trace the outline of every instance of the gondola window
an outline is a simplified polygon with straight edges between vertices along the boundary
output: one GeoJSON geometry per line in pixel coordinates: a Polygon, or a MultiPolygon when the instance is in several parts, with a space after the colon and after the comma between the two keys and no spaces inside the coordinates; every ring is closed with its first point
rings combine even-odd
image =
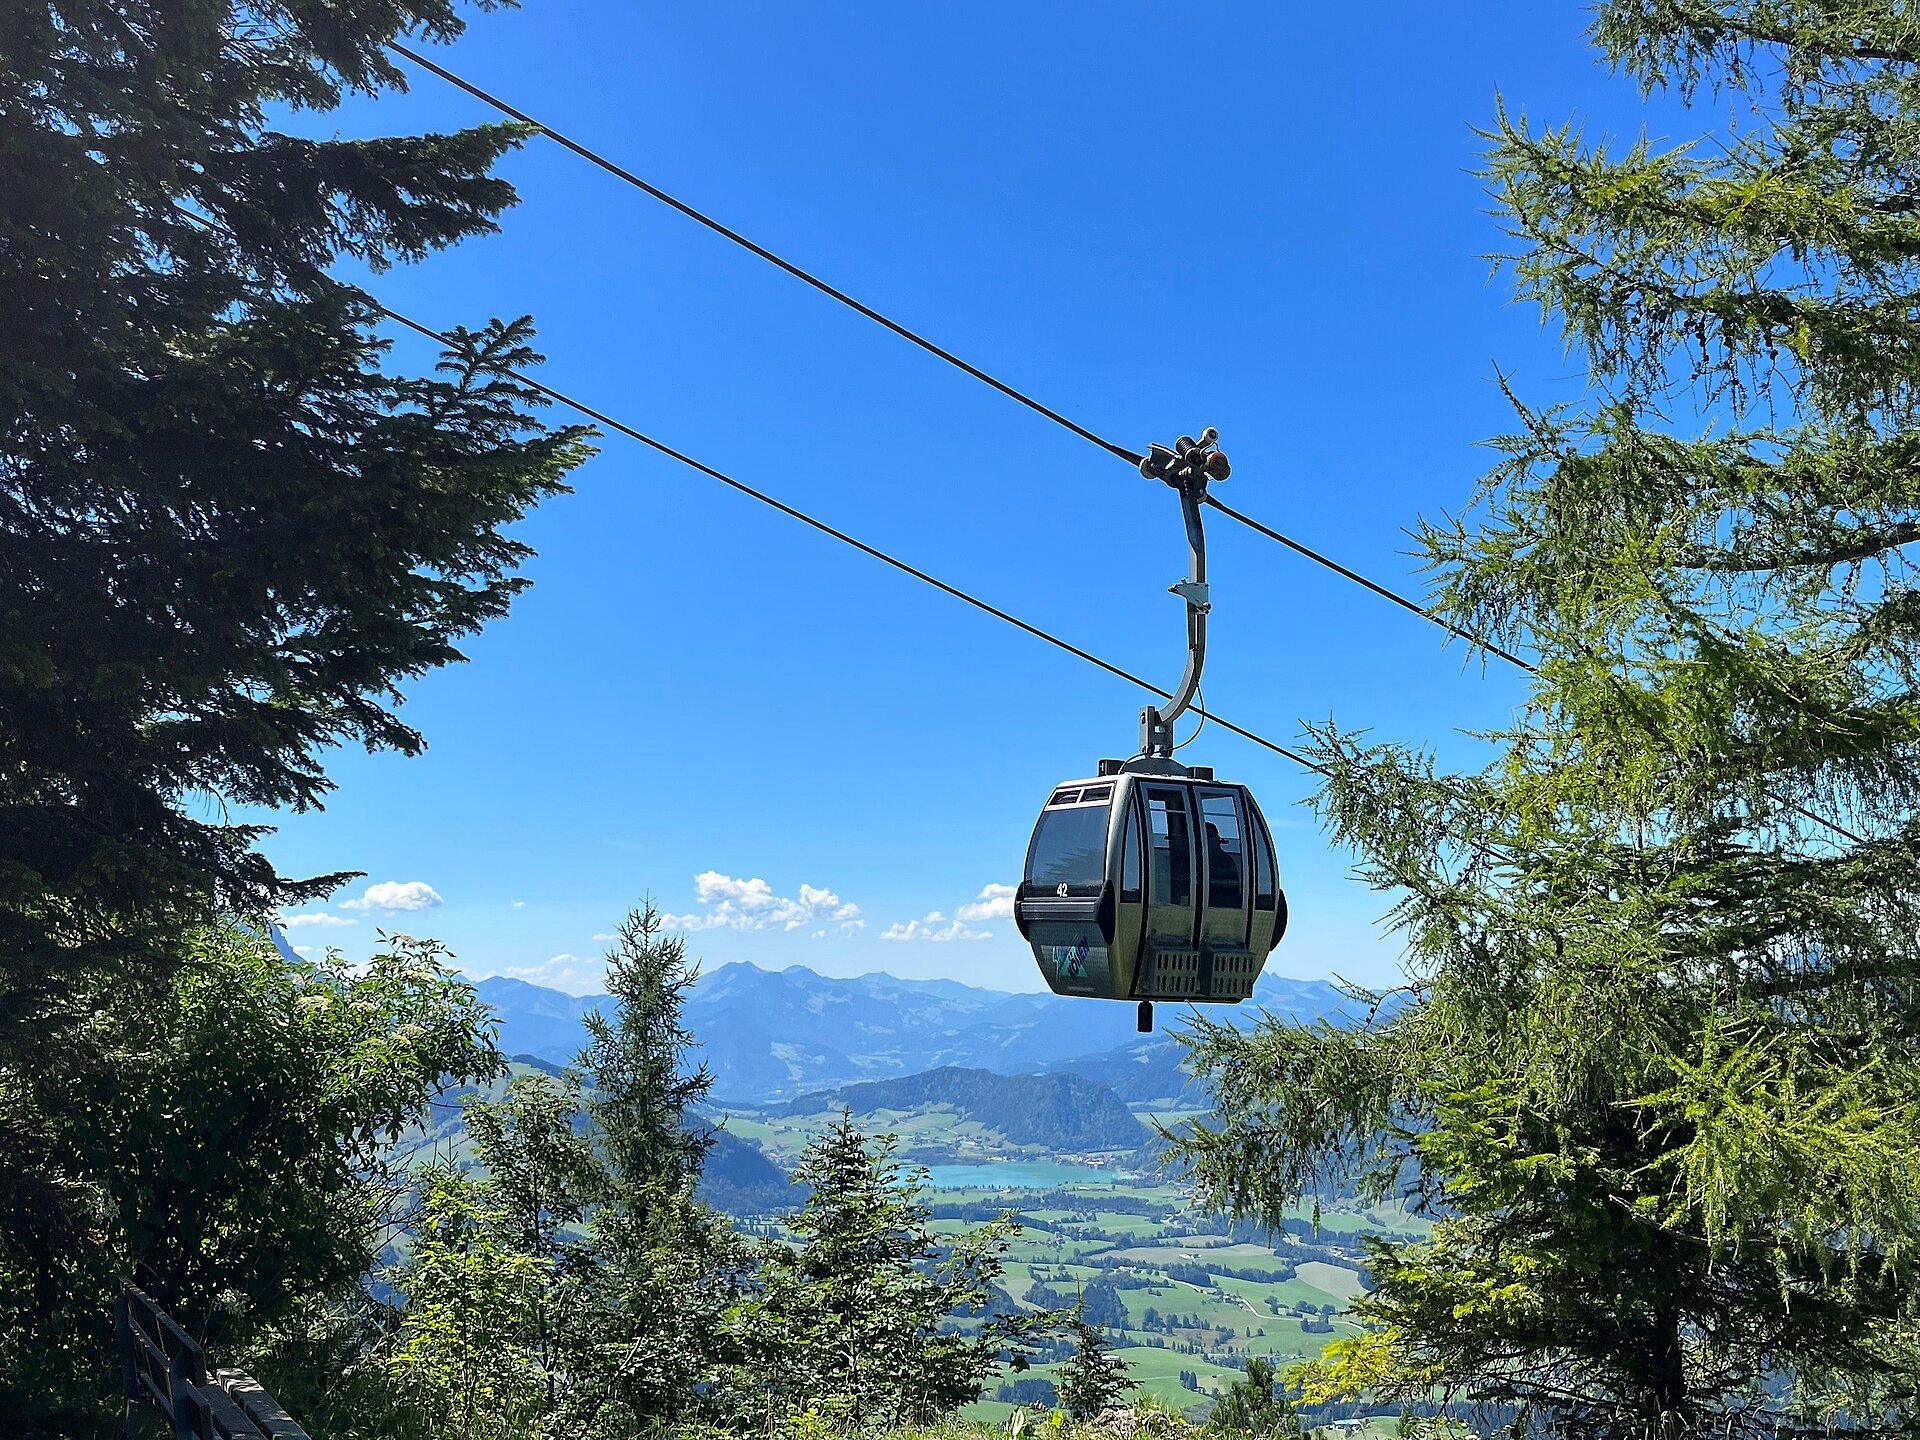
{"type": "Polygon", "coordinates": [[[1208,884],[1208,905],[1215,908],[1238,909],[1243,903],[1243,849],[1237,803],[1231,793],[1208,793],[1201,797],[1200,802],[1207,856],[1208,884]]]}
{"type": "Polygon", "coordinates": [[[1183,906],[1191,903],[1191,863],[1189,833],[1184,794],[1180,791],[1155,789],[1148,792],[1149,814],[1153,837],[1152,878],[1154,897],[1157,902],[1183,906]]]}
{"type": "Polygon", "coordinates": [[[1105,805],[1080,805],[1046,811],[1033,837],[1028,864],[1028,884],[1035,889],[1044,892],[1065,884],[1071,890],[1099,887],[1104,877],[1109,807],[1105,805]]]}

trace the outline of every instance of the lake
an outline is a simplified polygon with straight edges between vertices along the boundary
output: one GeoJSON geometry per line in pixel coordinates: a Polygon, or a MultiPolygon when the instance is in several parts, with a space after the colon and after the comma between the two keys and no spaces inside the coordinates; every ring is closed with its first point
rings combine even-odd
{"type": "Polygon", "coordinates": [[[928,1167],[928,1183],[934,1189],[1041,1189],[1078,1184],[1115,1184],[1123,1181],[1121,1172],[1074,1164],[1042,1161],[1004,1161],[991,1163],[935,1165],[928,1167]]]}

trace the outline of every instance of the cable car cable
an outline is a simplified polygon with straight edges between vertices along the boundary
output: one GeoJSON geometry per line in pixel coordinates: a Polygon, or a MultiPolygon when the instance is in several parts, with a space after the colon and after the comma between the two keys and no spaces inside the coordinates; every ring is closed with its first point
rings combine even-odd
{"type": "MultiPolygon", "coordinates": [[[[514,120],[532,127],[560,146],[923,349],[1131,465],[1139,465],[1144,456],[1102,436],[953,353],[705,213],[583,143],[551,127],[525,111],[399,41],[389,41],[389,50],[514,120]]],[[[1527,663],[1433,614],[1430,610],[1361,575],[1320,552],[1208,496],[1205,503],[1310,560],[1443,627],[1467,641],[1525,668],[1527,663]]]]}
{"type": "MultiPolygon", "coordinates": [[[[946,582],[729,475],[572,396],[521,372],[510,372],[530,388],[729,487],[1109,673],[1164,699],[1172,699],[1172,692],[946,582]]],[[[1410,601],[1209,497],[1202,502],[1495,654],[1529,673],[1538,674],[1537,667],[1458,628],[1410,601]]],[[[1322,777],[1331,777],[1327,768],[1268,738],[1195,705],[1194,712],[1220,726],[1322,777]]],[[[369,297],[368,302],[383,315],[422,336],[449,345],[450,337],[369,297]]],[[[1783,800],[1785,808],[1858,844],[1868,843],[1865,837],[1796,803],[1783,800]]]]}
{"type": "MultiPolygon", "coordinates": [[[[1129,671],[942,580],[725,473],[588,404],[521,371],[507,372],[526,387],[831,537],[1163,699],[1172,699],[1172,693],[1129,671]]],[[[1292,749],[1196,706],[1196,714],[1323,777],[1330,771],[1292,749]]],[[[396,310],[359,288],[341,285],[375,311],[403,327],[443,345],[453,345],[452,337],[396,310]]],[[[215,220],[181,208],[180,217],[205,228],[223,230],[215,220]]],[[[449,74],[448,79],[467,88],[466,83],[449,74]]],[[[438,72],[440,68],[421,59],[425,66],[438,72]]]]}
{"type": "MultiPolygon", "coordinates": [[[[648,181],[614,161],[398,41],[388,41],[389,50],[520,123],[531,126],[552,141],[989,386],[1115,456],[1137,466],[1144,457],[1074,421],[648,181]]],[[[1202,502],[1291,550],[1532,674],[1538,674],[1537,667],[1504,649],[1457,626],[1430,610],[1210,496],[1202,502]]],[[[1780,802],[1788,809],[1857,843],[1866,843],[1864,837],[1793,802],[1780,802]]],[[[700,463],[602,416],[608,424],[704,472],[700,463]]],[[[1215,716],[1216,723],[1318,770],[1298,756],[1215,716]]],[[[1074,652],[1168,699],[1167,693],[1088,654],[1074,652]]],[[[797,512],[788,512],[864,550],[866,546],[797,512]]],[[[783,509],[787,508],[716,472],[705,472],[783,509]]],[[[870,552],[942,588],[951,588],[877,552],[870,552]]],[[[587,408],[557,394],[552,397],[588,414],[587,408]]],[[[1034,629],[1033,633],[1071,650],[1066,643],[1034,629]]],[[[952,591],[958,598],[992,609],[962,592],[952,591]]],[[[1029,630],[1025,623],[1003,614],[999,617],[1029,630]]],[[[394,314],[399,323],[413,324],[394,314]]],[[[543,389],[536,380],[527,384],[543,389]]]]}
{"type": "MultiPolygon", "coordinates": [[[[864,541],[739,480],[594,407],[522,372],[508,371],[519,383],[700,473],[1002,621],[1164,699],[1171,699],[1171,692],[1044,629],[1014,615],[864,541]]],[[[1218,715],[1193,707],[1203,718],[1324,777],[1328,769],[1297,752],[1218,715]]],[[[451,337],[368,296],[367,303],[385,317],[422,336],[446,345],[454,344],[451,337]]]]}
{"type": "MultiPolygon", "coordinates": [[[[1098,656],[994,606],[730,476],[545,383],[517,371],[512,375],[531,389],[944,592],[1166,700],[1172,693],[1098,656]]],[[[1121,458],[1142,466],[1146,459],[1109,442],[972,366],[618,166],[395,41],[390,48],[460,88],[549,135],[554,140],[843,302],[1121,458]]],[[[1415,603],[1208,496],[1201,502],[1533,674],[1537,667],[1454,626],[1415,603]]],[[[1194,704],[1203,725],[1208,720],[1325,778],[1332,772],[1291,749],[1194,704]]],[[[356,291],[373,309],[402,326],[444,345],[452,344],[450,337],[385,305],[364,291],[356,291]]],[[[1857,843],[1867,843],[1864,836],[1792,802],[1783,802],[1790,810],[1857,843]]],[[[181,217],[208,228],[221,228],[210,218],[182,209],[181,217]]]]}
{"type": "Polygon", "coordinates": [[[1439,626],[1471,644],[1531,673],[1539,673],[1534,665],[1504,649],[1451,623],[1428,608],[1368,578],[1253,518],[1221,502],[1209,493],[1203,503],[1227,516],[1345,578],[1439,626]]]}
{"type": "Polygon", "coordinates": [[[1078,423],[873,308],[611,160],[397,41],[390,41],[389,49],[502,113],[537,130],[556,143],[862,315],[1128,463],[1137,465],[1144,457],[1078,423]]]}
{"type": "MultiPolygon", "coordinates": [[[[1248,527],[1336,572],[1531,675],[1540,674],[1538,666],[1486,640],[1460,628],[1412,600],[1356,573],[1208,495],[1203,503],[1248,527]]],[[[1857,844],[1868,844],[1866,837],[1845,826],[1796,802],[1769,795],[1782,807],[1857,844]]]]}

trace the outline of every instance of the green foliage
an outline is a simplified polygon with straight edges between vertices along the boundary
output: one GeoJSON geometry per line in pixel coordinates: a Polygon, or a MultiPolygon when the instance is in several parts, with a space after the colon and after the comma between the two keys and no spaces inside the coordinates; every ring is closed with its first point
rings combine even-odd
{"type": "Polygon", "coordinates": [[[559,1417],[555,1427],[570,1435],[620,1437],[705,1416],[718,1407],[711,1393],[715,1378],[732,1353],[725,1332],[725,1315],[750,1282],[749,1260],[742,1242],[725,1219],[684,1192],[662,1192],[624,1232],[616,1247],[597,1226],[586,1288],[594,1303],[583,1309],[575,1329],[579,1374],[590,1379],[559,1417]]]}
{"type": "Polygon", "coordinates": [[[1125,1361],[1115,1354],[1104,1330],[1090,1323],[1078,1313],[1070,1313],[1064,1320],[1074,1343],[1073,1353],[1059,1365],[1056,1382],[1062,1408],[1067,1415],[1080,1420],[1088,1419],[1116,1406],[1132,1386],[1125,1361]]]}
{"type": "Polygon", "coordinates": [[[578,1350],[594,1255],[577,1234],[591,1201],[605,1189],[596,1154],[578,1129],[583,1103],[577,1084],[541,1074],[513,1079],[499,1100],[469,1099],[466,1109],[476,1169],[466,1174],[441,1164],[426,1171],[412,1245],[385,1278],[399,1298],[393,1330],[375,1345],[378,1364],[410,1411],[435,1435],[474,1440],[519,1433],[559,1411],[589,1379],[578,1350]]]}
{"type": "Polygon", "coordinates": [[[550,1407],[556,1372],[540,1347],[551,1331],[545,1308],[554,1280],[554,1263],[515,1244],[522,1219],[498,1201],[499,1191],[443,1167],[426,1174],[409,1260],[393,1278],[407,1299],[384,1357],[384,1370],[405,1410],[412,1412],[427,1435],[463,1440],[519,1440],[550,1407]]]}
{"type": "Polygon", "coordinates": [[[591,1422],[610,1435],[686,1417],[715,1363],[725,1309],[737,1298],[745,1252],[724,1219],[694,1199],[694,1187],[712,1141],[710,1129],[689,1113],[712,1087],[682,1016],[687,991],[698,974],[678,938],[663,935],[659,912],[649,903],[627,915],[607,956],[607,988],[616,1003],[611,1014],[588,1013],[589,1042],[579,1061],[592,1090],[588,1111],[602,1186],[591,1220],[593,1267],[586,1280],[596,1302],[583,1313],[576,1369],[593,1377],[569,1422],[584,1434],[591,1422]]]}
{"type": "MultiPolygon", "coordinates": [[[[1027,1290],[1027,1302],[1034,1307],[1058,1310],[1072,1310],[1093,1327],[1104,1330],[1125,1329],[1128,1318],[1127,1309],[1111,1279],[1100,1277],[1080,1287],[1076,1294],[1069,1294],[1037,1279],[1027,1290]]],[[[1143,1319],[1142,1328],[1154,1329],[1153,1308],[1148,1306],[1148,1318],[1143,1319]]]]}
{"type": "Polygon", "coordinates": [[[978,1398],[995,1363],[1035,1322],[990,1311],[1012,1225],[1003,1219],[946,1241],[931,1232],[918,1185],[893,1157],[894,1136],[866,1137],[844,1116],[807,1149],[795,1177],[811,1190],[806,1205],[789,1222],[794,1244],[772,1243],[761,1252],[756,1291],[733,1309],[729,1328],[740,1355],[727,1377],[730,1409],[748,1425],[814,1410],[849,1425],[921,1423],[978,1398]]]}
{"type": "Polygon", "coordinates": [[[225,912],[255,914],[330,890],[342,876],[288,882],[253,847],[259,827],[220,823],[188,794],[236,805],[312,807],[326,795],[320,752],[340,742],[418,751],[422,738],[394,713],[400,682],[460,658],[458,641],[507,609],[526,548],[504,532],[585,456],[585,431],[537,424],[538,395],[508,373],[535,360],[524,321],[458,332],[435,377],[388,374],[370,302],[324,273],[338,256],[380,267],[489,231],[513,192],[488,172],[520,132],[495,126],[446,135],[312,142],[277,133],[265,117],[282,105],[321,108],[401,82],[381,46],[404,28],[449,38],[462,24],[447,0],[365,0],[260,8],[213,0],[153,6],[110,0],[7,6],[0,20],[0,196],[0,802],[0,1101],[11,1117],[0,1151],[0,1229],[29,1228],[62,1254],[84,1246],[95,1220],[57,1172],[56,1123],[21,1108],[38,1068],[96,1041],[91,1018],[105,1005],[162,1005],[182,933],[225,912]]]}
{"type": "Polygon", "coordinates": [[[651,901],[627,916],[607,957],[606,987],[616,1004],[611,1018],[594,1009],[584,1017],[590,1041],[579,1062],[595,1094],[591,1110],[608,1177],[632,1210],[648,1192],[681,1193],[691,1185],[712,1142],[707,1128],[689,1123],[689,1111],[708,1097],[713,1077],[695,1060],[696,1042],[681,1020],[686,997],[699,972],[686,958],[682,939],[662,934],[662,918],[651,901]]]}
{"type": "Polygon", "coordinates": [[[1330,1178],[1382,1196],[1405,1184],[1435,1223],[1429,1242],[1373,1245],[1368,1334],[1335,1343],[1305,1379],[1309,1401],[1357,1394],[1484,1399],[1519,1406],[1520,1428],[1571,1436],[1910,1432],[1920,1421],[1915,1355],[1920,1154],[1920,593],[1914,589],[1916,380],[1920,48],[1908,6],[1759,0],[1613,0],[1598,7],[1595,33],[1610,61],[1646,86],[1737,99],[1733,128],[1701,145],[1615,148],[1501,116],[1487,172],[1515,236],[1514,274],[1593,365],[1591,404],[1521,419],[1468,517],[1424,530],[1447,620],[1541,662],[1535,694],[1482,772],[1443,776],[1426,757],[1322,729],[1323,815],[1383,891],[1408,944],[1412,1001],[1351,1032],[1269,1025],[1250,1035],[1202,1025],[1193,1057],[1218,1088],[1216,1116],[1182,1141],[1205,1197],[1265,1216],[1330,1178]]]}
{"type": "Polygon", "coordinates": [[[704,1074],[683,1068],[692,1042],[679,1020],[682,996],[693,975],[678,942],[658,939],[659,919],[650,907],[630,916],[608,965],[613,1014],[592,1016],[583,1075],[516,1078],[498,1100],[470,1099],[466,1115],[475,1153],[472,1173],[435,1172],[423,1200],[421,1223],[433,1244],[416,1245],[386,1278],[399,1297],[394,1328],[376,1347],[378,1363],[433,1435],[480,1440],[507,1433],[626,1435],[688,1417],[713,1363],[725,1307],[737,1297],[741,1247],[724,1221],[692,1198],[706,1139],[684,1109],[706,1091],[704,1074]]]}
{"type": "Polygon", "coordinates": [[[1245,1373],[1232,1383],[1215,1404],[1207,1420],[1206,1433],[1222,1437],[1298,1437],[1301,1433],[1301,1427],[1272,1362],[1267,1357],[1253,1356],[1248,1359],[1245,1373]]]}
{"type": "Polygon", "coordinates": [[[34,1088],[5,1093],[0,1125],[19,1126],[23,1114],[44,1128],[66,1207],[92,1216],[93,1230],[73,1251],[43,1249],[33,1228],[0,1228],[0,1410],[25,1432],[83,1433],[115,1392],[109,1308],[115,1276],[128,1274],[218,1352],[232,1353],[297,1321],[305,1307],[356,1286],[387,1238],[389,1224],[410,1186],[390,1142],[425,1118],[448,1079],[488,1076],[499,1063],[485,1010],[431,942],[390,936],[385,950],[356,972],[336,961],[289,965],[259,928],[234,922],[190,935],[168,989],[156,1004],[141,1009],[103,1008],[62,1074],[35,1066],[34,1088]]]}

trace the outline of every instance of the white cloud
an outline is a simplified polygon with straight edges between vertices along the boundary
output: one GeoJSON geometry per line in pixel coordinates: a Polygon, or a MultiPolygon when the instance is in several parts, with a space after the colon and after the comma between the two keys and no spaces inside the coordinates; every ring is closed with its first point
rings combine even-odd
{"type": "Polygon", "coordinates": [[[515,900],[511,902],[513,908],[523,908],[527,903],[523,900],[515,900]]]}
{"type": "Polygon", "coordinates": [[[614,933],[595,933],[590,938],[595,942],[612,942],[618,940],[619,936],[614,933]]]}
{"type": "Polygon", "coordinates": [[[992,931],[975,928],[975,922],[997,919],[1012,919],[1015,886],[991,882],[981,888],[975,898],[956,907],[952,917],[936,910],[921,918],[891,925],[880,936],[882,940],[943,942],[990,939],[992,931]]]}
{"type": "Polygon", "coordinates": [[[973,901],[960,905],[955,912],[957,919],[964,921],[975,921],[993,919],[1013,919],[1013,901],[1016,891],[1016,886],[993,883],[983,887],[973,901]]]}
{"type": "Polygon", "coordinates": [[[741,879],[710,870],[695,877],[696,898],[704,910],[684,915],[664,914],[663,919],[670,929],[694,931],[723,928],[742,930],[796,930],[829,922],[844,933],[865,927],[858,905],[844,900],[831,890],[802,883],[797,897],[780,897],[763,878],[741,879]]]}
{"type": "Polygon", "coordinates": [[[280,917],[278,923],[284,931],[302,927],[337,927],[352,926],[358,923],[355,919],[323,912],[313,912],[280,917]]]}
{"type": "Polygon", "coordinates": [[[965,940],[983,940],[991,938],[991,932],[974,929],[959,918],[950,919],[941,911],[934,911],[922,919],[893,924],[880,935],[881,940],[946,942],[965,940]]]}
{"type": "Polygon", "coordinates": [[[560,953],[537,965],[501,968],[498,974],[578,995],[598,993],[604,986],[604,968],[599,961],[583,961],[579,956],[569,953],[560,953]]]}
{"type": "Polygon", "coordinates": [[[387,881],[370,884],[360,898],[341,903],[340,909],[399,911],[419,912],[439,906],[443,903],[442,898],[428,883],[416,880],[404,882],[387,881]]]}
{"type": "Polygon", "coordinates": [[[292,946],[293,952],[303,958],[310,958],[315,952],[315,947],[309,946],[292,946]]]}

